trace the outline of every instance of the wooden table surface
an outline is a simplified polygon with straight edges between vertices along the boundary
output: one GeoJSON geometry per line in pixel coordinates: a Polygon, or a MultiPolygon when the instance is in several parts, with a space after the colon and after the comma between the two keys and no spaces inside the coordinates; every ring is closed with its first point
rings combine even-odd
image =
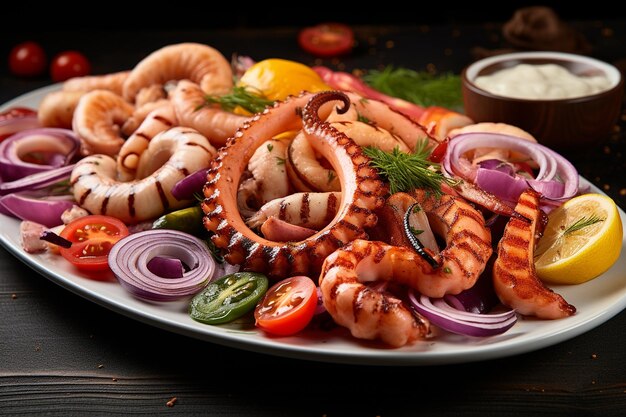
{"type": "MultiPolygon", "coordinates": [[[[585,334],[559,344],[530,353],[502,359],[456,365],[416,367],[384,367],[341,365],[283,358],[229,348],[170,333],[121,316],[69,292],[28,268],[0,247],[0,415],[85,415],[177,413],[181,415],[350,416],[435,415],[440,416],[569,415],[626,415],[626,313],[622,313],[585,334]]],[[[219,30],[158,32],[8,33],[0,40],[0,56],[6,56],[11,45],[30,38],[40,41],[51,54],[64,49],[79,49],[92,60],[94,73],[104,73],[129,68],[149,52],[161,46],[182,41],[199,41],[215,46],[227,56],[235,52],[259,59],[276,56],[314,64],[315,60],[298,49],[295,39],[296,29],[283,28],[271,30],[219,30]]],[[[352,68],[371,68],[386,64],[424,69],[430,64],[442,71],[458,71],[472,60],[470,50],[478,45],[489,49],[503,47],[499,24],[463,26],[356,27],[360,45],[353,56],[337,61],[322,63],[352,68]]],[[[583,175],[605,190],[624,209],[626,205],[625,161],[626,139],[619,131],[615,135],[591,149],[565,152],[583,175]]],[[[623,21],[577,22],[594,46],[593,55],[612,63],[625,57],[626,25],[623,21]]],[[[47,79],[22,80],[11,77],[3,67],[0,77],[0,103],[51,82],[47,79]]]]}

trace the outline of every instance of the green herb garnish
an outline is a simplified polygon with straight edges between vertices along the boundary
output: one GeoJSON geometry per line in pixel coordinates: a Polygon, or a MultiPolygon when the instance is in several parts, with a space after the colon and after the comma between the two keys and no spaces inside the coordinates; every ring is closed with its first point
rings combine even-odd
{"type": "Polygon", "coordinates": [[[335,179],[336,175],[334,171],[330,170],[328,170],[328,180],[327,184],[329,184],[335,179]]]}
{"type": "Polygon", "coordinates": [[[414,228],[413,226],[409,226],[409,229],[411,233],[415,236],[418,236],[424,232],[424,230],[414,228]]]}
{"type": "Polygon", "coordinates": [[[277,163],[276,163],[278,166],[283,165],[286,163],[286,159],[285,158],[277,157],[276,156],[277,163]]]}
{"type": "Polygon", "coordinates": [[[371,123],[369,119],[368,118],[364,116],[359,113],[357,113],[357,120],[364,123],[369,124],[371,123]]]}
{"type": "Polygon", "coordinates": [[[425,188],[431,190],[437,195],[441,195],[441,184],[442,182],[452,186],[456,185],[456,181],[452,179],[444,177],[440,170],[440,165],[427,160],[431,150],[427,147],[427,141],[422,141],[411,154],[400,151],[399,148],[394,148],[392,152],[386,152],[376,148],[370,147],[363,148],[365,155],[372,159],[371,165],[378,170],[385,180],[389,181],[391,193],[402,192],[408,192],[417,188],[425,188]]]}
{"type": "Polygon", "coordinates": [[[273,146],[270,142],[270,144],[267,144],[267,146],[268,152],[272,152],[273,148],[273,146]]]}
{"type": "Polygon", "coordinates": [[[603,221],[607,219],[602,219],[594,215],[588,218],[582,217],[565,229],[563,233],[565,235],[574,232],[591,225],[592,225],[603,221]]]}
{"type": "Polygon", "coordinates": [[[436,75],[426,72],[420,72],[405,68],[396,68],[389,66],[382,71],[372,70],[363,76],[363,80],[372,87],[388,95],[406,100],[422,106],[440,106],[459,110],[462,106],[461,80],[459,76],[449,73],[436,75]]]}
{"type": "Polygon", "coordinates": [[[268,106],[274,104],[274,101],[268,99],[259,92],[251,92],[247,87],[239,87],[235,86],[231,93],[221,96],[205,96],[205,102],[196,109],[198,109],[210,104],[219,104],[223,110],[232,111],[238,106],[251,113],[257,113],[263,111],[268,106]]]}

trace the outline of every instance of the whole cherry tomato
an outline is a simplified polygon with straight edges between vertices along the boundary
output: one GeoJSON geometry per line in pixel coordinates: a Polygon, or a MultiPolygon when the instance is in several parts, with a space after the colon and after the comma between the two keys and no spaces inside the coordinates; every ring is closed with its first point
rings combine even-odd
{"type": "Polygon", "coordinates": [[[30,77],[40,75],[45,71],[47,63],[46,55],[42,47],[37,42],[29,41],[16,45],[11,51],[9,57],[9,67],[11,72],[17,76],[30,77]]]}
{"type": "Polygon", "coordinates": [[[298,40],[300,47],[310,54],[321,57],[331,57],[345,54],[351,51],[354,43],[354,34],[352,30],[349,26],[338,23],[325,23],[312,27],[305,28],[299,32],[298,40]]]}
{"type": "Polygon", "coordinates": [[[75,51],[65,51],[55,56],[52,61],[50,69],[52,81],[61,82],[73,77],[83,76],[88,75],[91,71],[91,66],[87,58],[79,52],[75,51]]]}

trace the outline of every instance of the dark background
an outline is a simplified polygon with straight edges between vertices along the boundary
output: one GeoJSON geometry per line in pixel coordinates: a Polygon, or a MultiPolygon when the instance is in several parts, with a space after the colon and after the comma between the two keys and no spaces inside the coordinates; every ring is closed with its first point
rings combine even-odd
{"type": "MultiPolygon", "coordinates": [[[[0,415],[102,415],[159,414],[239,416],[412,416],[416,415],[492,417],[513,416],[623,416],[626,409],[626,364],[624,353],[626,318],[625,312],[582,335],[541,350],[502,359],[456,365],[394,368],[340,365],[277,357],[220,346],[167,332],[110,311],[65,290],[22,264],[19,260],[0,247],[0,415]],[[173,408],[165,405],[173,396],[179,399],[173,408]]],[[[345,13],[332,3],[293,3],[278,7],[273,2],[254,9],[232,3],[230,13],[215,12],[213,2],[206,1],[200,5],[180,0],[166,7],[145,2],[137,13],[115,3],[50,4],[46,7],[57,12],[38,22],[32,14],[45,15],[40,6],[13,3],[2,7],[20,6],[20,13],[2,12],[3,21],[20,24],[20,29],[0,32],[0,103],[52,82],[47,76],[31,81],[8,76],[5,58],[14,44],[30,39],[41,42],[50,57],[63,49],[79,49],[91,59],[95,74],[130,68],[146,55],[162,45],[184,41],[204,42],[217,48],[227,56],[236,51],[260,59],[277,56],[312,64],[315,59],[298,49],[296,41],[297,27],[331,20],[352,23],[362,43],[355,53],[339,61],[326,60],[324,64],[354,68],[371,68],[390,63],[421,69],[434,64],[439,70],[457,72],[472,60],[472,47],[498,48],[504,46],[499,24],[509,19],[521,2],[508,2],[494,10],[480,1],[454,6],[440,2],[414,3],[415,14],[398,5],[392,8],[355,6],[345,13]],[[372,54],[366,45],[372,36],[378,39],[372,54]],[[386,41],[394,41],[394,48],[385,48],[386,41]]],[[[621,208],[626,207],[626,118],[619,131],[593,148],[566,153],[581,173],[617,201],[621,208]]],[[[593,55],[613,63],[625,60],[626,20],[601,1],[579,6],[553,4],[558,13],[583,31],[594,47],[593,55]]]]}

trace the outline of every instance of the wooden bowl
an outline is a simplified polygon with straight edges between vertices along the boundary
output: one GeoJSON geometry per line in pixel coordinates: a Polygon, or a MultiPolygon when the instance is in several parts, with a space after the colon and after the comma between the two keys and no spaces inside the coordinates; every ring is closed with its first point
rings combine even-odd
{"type": "Polygon", "coordinates": [[[462,73],[462,89],[466,114],[476,122],[502,122],[517,126],[529,132],[541,143],[549,147],[559,149],[567,149],[593,145],[605,138],[611,133],[620,113],[623,95],[623,80],[618,69],[607,63],[584,56],[555,52],[524,52],[506,54],[487,58],[475,62],[464,69],[462,73]],[[576,75],[592,75],[605,74],[612,85],[607,91],[581,97],[562,99],[523,99],[500,96],[486,91],[473,84],[476,77],[514,66],[521,63],[538,64],[554,63],[563,66],[576,75]]]}

